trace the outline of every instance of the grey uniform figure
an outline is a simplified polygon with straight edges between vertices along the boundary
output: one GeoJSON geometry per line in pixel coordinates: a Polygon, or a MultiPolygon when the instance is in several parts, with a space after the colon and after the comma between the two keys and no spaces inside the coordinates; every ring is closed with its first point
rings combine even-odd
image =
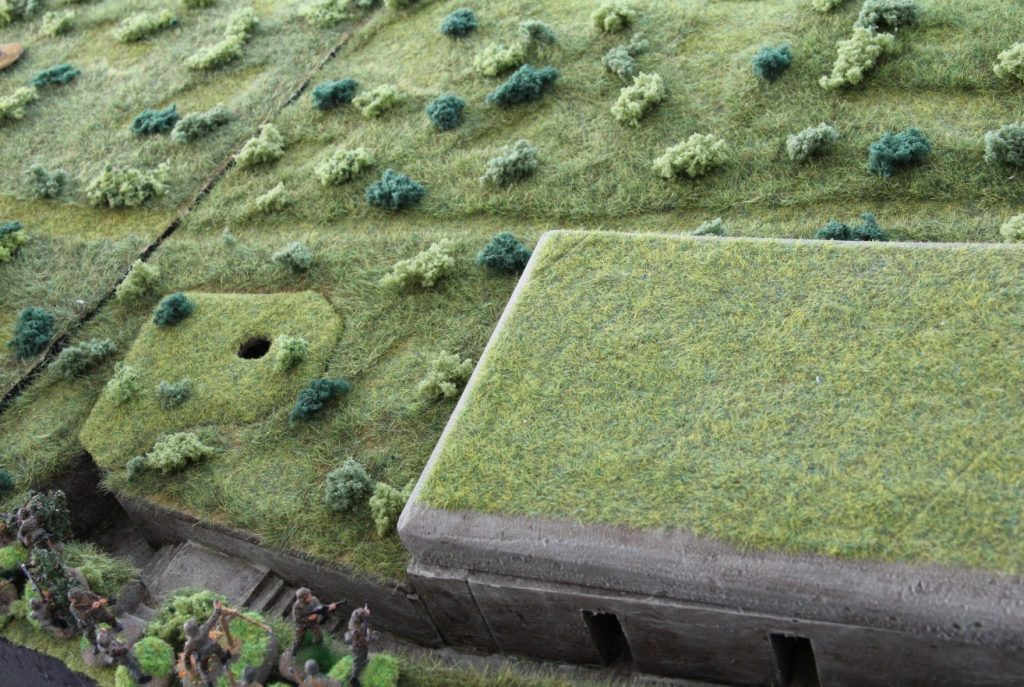
{"type": "Polygon", "coordinates": [[[308,659],[304,666],[304,677],[300,684],[300,687],[341,687],[340,683],[336,680],[328,676],[321,675],[319,667],[315,659],[308,659]]]}
{"type": "Polygon", "coordinates": [[[104,627],[98,631],[96,638],[96,651],[98,656],[102,657],[105,664],[110,666],[125,665],[137,684],[147,684],[152,678],[144,673],[138,662],[132,654],[128,645],[116,639],[111,629],[104,627]]]}
{"type": "Polygon", "coordinates": [[[263,687],[261,683],[256,680],[256,669],[251,666],[247,666],[243,672],[241,685],[244,687],[263,687]]]}
{"type": "Polygon", "coordinates": [[[83,633],[93,646],[97,649],[97,625],[101,623],[109,624],[115,632],[123,629],[121,625],[111,613],[107,606],[108,600],[81,586],[77,586],[68,591],[68,598],[71,615],[75,618],[79,630],[83,633]]]}
{"type": "Polygon", "coordinates": [[[209,659],[216,655],[224,667],[231,657],[231,652],[209,637],[210,632],[220,618],[222,607],[220,601],[215,600],[212,614],[201,626],[195,618],[190,618],[183,627],[186,638],[183,651],[185,666],[185,670],[194,670],[205,684],[212,687],[214,683],[213,677],[209,676],[209,659]]]}
{"type": "Polygon", "coordinates": [[[351,615],[344,639],[352,647],[352,670],[349,677],[349,687],[361,687],[360,678],[368,663],[368,654],[369,642],[378,636],[369,627],[370,609],[365,606],[361,608],[356,608],[351,615]]]}
{"type": "Polygon", "coordinates": [[[337,607],[337,602],[325,606],[314,596],[308,588],[303,587],[296,590],[296,600],[292,607],[291,616],[296,627],[295,636],[291,648],[291,655],[294,657],[302,643],[307,632],[312,633],[314,644],[323,644],[323,635],[318,625],[328,612],[334,611],[337,607]]]}

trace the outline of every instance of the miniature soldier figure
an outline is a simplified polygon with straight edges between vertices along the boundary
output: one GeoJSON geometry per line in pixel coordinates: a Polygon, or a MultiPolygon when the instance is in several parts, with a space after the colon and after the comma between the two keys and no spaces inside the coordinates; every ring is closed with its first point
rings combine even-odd
{"type": "Polygon", "coordinates": [[[96,626],[100,623],[105,623],[111,626],[116,633],[124,629],[108,609],[109,600],[100,596],[81,586],[77,586],[68,591],[71,613],[77,623],[77,627],[96,649],[97,641],[96,626]]]}
{"type": "Polygon", "coordinates": [[[319,625],[329,612],[335,611],[339,603],[334,603],[324,606],[317,597],[313,596],[310,589],[302,587],[296,590],[296,600],[291,610],[292,619],[296,626],[296,631],[290,653],[294,657],[302,643],[307,631],[313,633],[314,644],[322,644],[323,638],[319,625]]]}
{"type": "Polygon", "coordinates": [[[241,687],[264,687],[261,683],[256,680],[256,669],[251,666],[246,666],[243,672],[241,687]]]}
{"type": "Polygon", "coordinates": [[[137,684],[142,685],[151,681],[152,677],[145,674],[136,659],[130,652],[130,647],[115,638],[113,630],[104,626],[98,630],[96,638],[96,652],[107,666],[125,665],[137,684]]]}
{"type": "Polygon", "coordinates": [[[300,684],[300,687],[341,687],[340,683],[336,680],[327,676],[321,675],[318,663],[313,658],[306,661],[304,668],[305,677],[300,684]]]}
{"type": "Polygon", "coordinates": [[[349,680],[349,687],[361,687],[360,678],[368,663],[368,646],[370,641],[377,638],[377,634],[369,628],[370,609],[365,604],[364,607],[355,609],[350,617],[348,628],[345,634],[345,640],[352,648],[352,656],[353,662],[349,680]]]}
{"type": "Polygon", "coordinates": [[[209,687],[213,687],[213,679],[209,674],[209,661],[212,656],[218,656],[222,666],[226,666],[231,656],[230,651],[219,644],[208,635],[220,618],[222,607],[220,600],[215,600],[213,604],[214,608],[211,615],[204,624],[200,626],[195,618],[190,618],[183,627],[186,638],[183,651],[185,667],[198,674],[199,678],[209,687]]]}

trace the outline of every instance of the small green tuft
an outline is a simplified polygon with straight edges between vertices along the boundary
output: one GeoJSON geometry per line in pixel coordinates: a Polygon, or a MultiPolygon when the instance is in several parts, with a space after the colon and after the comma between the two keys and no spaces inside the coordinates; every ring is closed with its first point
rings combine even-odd
{"type": "Polygon", "coordinates": [[[322,111],[333,109],[352,102],[358,88],[358,81],[350,77],[336,81],[330,81],[319,84],[312,89],[312,101],[315,108],[322,111]]]}
{"type": "Polygon", "coordinates": [[[222,104],[218,104],[210,110],[188,114],[183,117],[175,124],[170,136],[171,140],[178,144],[186,144],[207,136],[234,119],[234,115],[222,104]]]}
{"type": "Polygon", "coordinates": [[[539,165],[536,148],[530,145],[526,140],[521,139],[503,147],[497,156],[490,158],[487,162],[484,175],[480,179],[481,184],[503,187],[526,178],[534,174],[539,165]]]}
{"type": "Polygon", "coordinates": [[[609,0],[591,14],[590,18],[593,26],[599,33],[617,33],[627,28],[637,19],[638,13],[631,3],[620,0],[609,0]]]}
{"type": "Polygon", "coordinates": [[[195,309],[195,303],[181,292],[175,292],[163,298],[154,311],[154,323],[159,326],[172,326],[179,323],[191,315],[195,309]]]}
{"type": "Polygon", "coordinates": [[[788,44],[783,44],[776,47],[763,46],[752,60],[752,68],[755,75],[764,80],[770,82],[777,81],[790,66],[793,58],[791,48],[788,44]]]}
{"type": "Polygon", "coordinates": [[[351,102],[360,112],[364,117],[371,118],[379,117],[396,106],[399,101],[399,93],[395,86],[388,84],[384,84],[354,97],[351,102]]]}
{"type": "Polygon", "coordinates": [[[350,457],[339,467],[327,474],[325,485],[325,502],[329,509],[336,512],[349,512],[367,500],[373,491],[373,483],[362,464],[350,457]]]}
{"type": "Polygon", "coordinates": [[[311,251],[301,242],[295,241],[288,244],[273,254],[272,261],[277,265],[290,270],[294,273],[304,272],[308,270],[312,264],[313,258],[311,251]]]}
{"type": "Polygon", "coordinates": [[[426,191],[423,186],[406,175],[400,174],[389,168],[385,170],[381,179],[367,188],[365,194],[368,203],[373,206],[396,211],[402,209],[418,202],[425,196],[426,191]]]}
{"type": "Polygon", "coordinates": [[[158,13],[142,12],[123,19],[114,33],[115,38],[121,42],[136,42],[177,24],[176,18],[170,10],[164,9],[158,13]]]}
{"type": "Polygon", "coordinates": [[[900,29],[918,22],[919,9],[915,0],[865,0],[856,22],[854,26],[866,28],[885,33],[894,33],[900,29]]]}
{"type": "Polygon", "coordinates": [[[50,199],[60,197],[70,184],[70,176],[64,169],[48,170],[42,164],[35,163],[28,168],[26,175],[27,181],[32,197],[50,199]]]}
{"type": "Polygon", "coordinates": [[[53,315],[43,308],[32,306],[28,306],[21,311],[15,324],[13,337],[7,344],[17,360],[25,360],[33,358],[42,352],[53,337],[55,319],[53,315]]]}
{"type": "Polygon", "coordinates": [[[116,352],[116,345],[111,339],[90,339],[73,346],[64,348],[54,362],[52,366],[55,372],[64,378],[69,379],[82,376],[104,361],[116,352]]]}
{"type": "Polygon", "coordinates": [[[464,37],[477,28],[477,20],[472,10],[467,8],[460,8],[447,15],[443,20],[440,29],[441,33],[447,37],[455,39],[464,37]]]}
{"type": "Polygon", "coordinates": [[[726,227],[725,223],[721,217],[702,222],[689,234],[693,236],[724,236],[726,232],[726,227]]]}
{"type": "Polygon", "coordinates": [[[293,201],[292,197],[286,189],[283,182],[280,182],[265,193],[260,195],[253,199],[250,210],[257,213],[267,214],[281,211],[287,208],[293,201]]]}
{"type": "Polygon", "coordinates": [[[128,273],[115,290],[115,298],[120,301],[136,301],[155,290],[160,278],[160,271],[158,267],[140,259],[135,261],[128,273]]]}
{"type": "Polygon", "coordinates": [[[728,149],[725,141],[711,134],[700,134],[694,133],[685,141],[668,148],[663,155],[655,159],[653,165],[653,171],[664,179],[672,179],[684,175],[693,178],[704,176],[714,169],[723,165],[728,159],[728,149]]]}
{"type": "Polygon", "coordinates": [[[985,147],[985,162],[992,164],[1001,164],[1013,167],[1024,168],[1024,123],[1017,122],[1001,126],[999,130],[987,132],[984,137],[985,147]]]}
{"type": "Polygon", "coordinates": [[[513,273],[521,273],[526,266],[531,256],[531,252],[511,232],[503,232],[494,236],[480,252],[475,259],[477,264],[498,272],[513,273]]]}
{"type": "Polygon", "coordinates": [[[1000,230],[1000,234],[1006,242],[1024,242],[1024,214],[1010,217],[1002,226],[1000,230]]]}
{"type": "Polygon", "coordinates": [[[378,536],[383,538],[394,529],[401,512],[411,493],[415,482],[411,482],[400,492],[384,482],[377,482],[374,488],[373,493],[369,500],[369,505],[378,536]]]}
{"type": "Polygon", "coordinates": [[[186,378],[174,382],[160,381],[157,386],[155,396],[161,408],[165,410],[171,410],[183,404],[191,397],[192,393],[193,385],[190,379],[186,378]]]}
{"type": "Polygon", "coordinates": [[[123,363],[116,364],[114,373],[104,388],[103,395],[116,405],[122,405],[136,396],[140,391],[139,374],[135,369],[123,363]]]}
{"type": "Polygon", "coordinates": [[[611,111],[616,120],[627,125],[637,127],[642,119],[651,113],[665,98],[666,90],[661,76],[653,73],[640,73],[635,78],[632,85],[623,87],[617,100],[612,106],[611,111]]]}
{"type": "Polygon", "coordinates": [[[346,394],[352,387],[346,379],[321,378],[314,380],[304,389],[300,391],[299,396],[289,416],[289,422],[294,423],[300,421],[307,421],[319,415],[331,399],[346,394]]]}
{"type": "Polygon", "coordinates": [[[314,172],[323,186],[345,184],[370,167],[375,163],[373,157],[367,149],[360,147],[355,149],[338,148],[325,158],[315,167],[314,172]]]}
{"type": "Polygon", "coordinates": [[[993,67],[994,73],[998,76],[1004,78],[1016,78],[1024,82],[1024,41],[1015,44],[998,54],[996,62],[993,67]]]}
{"type": "Polygon", "coordinates": [[[92,205],[116,208],[137,207],[154,197],[163,195],[167,190],[166,180],[170,166],[165,162],[156,169],[151,171],[134,168],[116,168],[108,164],[100,174],[90,182],[86,189],[86,195],[92,205]]]}
{"type": "Polygon", "coordinates": [[[870,213],[863,213],[861,217],[863,224],[850,226],[831,219],[827,225],[816,232],[813,238],[822,240],[859,241],[887,241],[889,236],[880,228],[874,215],[870,213]]]}
{"type": "Polygon", "coordinates": [[[449,276],[454,272],[455,260],[450,253],[452,242],[446,239],[439,242],[431,244],[430,247],[411,258],[397,262],[389,273],[381,279],[380,284],[385,287],[394,287],[405,289],[413,287],[428,288],[435,286],[437,282],[449,276]]]}
{"type": "Polygon", "coordinates": [[[137,136],[151,135],[169,132],[174,128],[180,117],[174,103],[162,110],[146,109],[132,120],[130,131],[137,136]]]}
{"type": "Polygon", "coordinates": [[[786,143],[787,154],[792,161],[800,163],[804,162],[815,156],[823,154],[835,144],[839,137],[838,131],[832,126],[826,123],[822,123],[818,125],[804,129],[799,132],[788,137],[786,143]]]}
{"type": "Polygon", "coordinates": [[[890,177],[897,169],[920,164],[931,154],[931,144],[923,134],[915,128],[908,128],[902,132],[896,133],[888,133],[869,146],[869,154],[868,167],[869,171],[886,178],[890,177]]]}
{"type": "Polygon", "coordinates": [[[821,77],[818,85],[827,90],[836,90],[847,86],[859,84],[876,65],[881,56],[892,50],[895,44],[895,36],[885,33],[877,33],[872,29],[856,26],[850,38],[839,42],[837,46],[837,57],[830,75],[821,77]]]}
{"type": "Polygon", "coordinates": [[[309,354],[309,344],[304,338],[287,335],[281,335],[274,342],[275,351],[274,364],[274,371],[281,373],[289,371],[303,362],[309,354]]]}
{"type": "Polygon", "coordinates": [[[65,85],[79,76],[81,72],[69,63],[62,63],[36,73],[30,82],[31,85],[36,88],[43,88],[50,85],[65,85]]]}
{"type": "Polygon", "coordinates": [[[460,389],[471,375],[475,364],[471,358],[462,359],[459,355],[442,351],[430,361],[427,375],[418,385],[418,394],[429,400],[435,400],[439,398],[450,399],[458,396],[460,389]]]}
{"type": "Polygon", "coordinates": [[[133,458],[129,463],[128,467],[130,479],[134,477],[141,471],[155,471],[165,475],[182,470],[192,464],[216,454],[214,449],[202,443],[198,436],[191,432],[180,432],[162,436],[158,439],[149,453],[133,458]]]}
{"type": "Polygon", "coordinates": [[[271,123],[267,123],[262,126],[258,135],[248,140],[235,157],[236,163],[240,169],[248,169],[260,165],[274,162],[284,156],[284,138],[276,126],[271,123]]]}
{"type": "Polygon", "coordinates": [[[505,81],[486,97],[486,102],[504,107],[537,100],[541,98],[546,88],[554,82],[559,76],[558,70],[553,67],[536,68],[528,64],[524,64],[505,81]]]}

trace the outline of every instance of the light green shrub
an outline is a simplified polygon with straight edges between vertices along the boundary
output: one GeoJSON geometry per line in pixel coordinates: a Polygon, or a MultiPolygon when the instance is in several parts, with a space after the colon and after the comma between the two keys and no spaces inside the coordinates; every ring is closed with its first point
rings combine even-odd
{"type": "Polygon", "coordinates": [[[216,0],[182,0],[182,5],[188,9],[201,9],[210,7],[216,4],[216,0]]]}
{"type": "Polygon", "coordinates": [[[190,618],[206,618],[213,611],[213,600],[228,601],[224,596],[208,590],[181,589],[174,592],[162,604],[155,617],[147,624],[144,632],[147,637],[157,637],[172,645],[181,645],[184,641],[183,625],[190,618]]]}
{"type": "Polygon", "coordinates": [[[179,119],[170,135],[172,141],[179,144],[185,144],[204,137],[233,120],[234,116],[223,104],[219,104],[209,110],[202,112],[190,113],[179,119]]]}
{"type": "Polygon", "coordinates": [[[455,259],[450,253],[452,242],[446,239],[433,244],[428,248],[409,259],[399,261],[393,266],[392,271],[381,279],[381,285],[387,287],[408,288],[417,286],[423,288],[429,288],[435,286],[437,282],[452,274],[455,266],[455,259]]]}
{"type": "Polygon", "coordinates": [[[359,109],[363,117],[375,118],[380,116],[397,105],[399,100],[398,90],[392,85],[385,84],[359,94],[352,101],[352,105],[359,109]]]}
{"type": "Polygon", "coordinates": [[[275,339],[274,344],[275,349],[274,372],[287,372],[302,363],[308,355],[309,345],[305,339],[288,335],[281,335],[275,339]]]}
{"type": "Polygon", "coordinates": [[[462,359],[456,354],[448,353],[443,351],[430,361],[428,373],[418,386],[418,392],[427,399],[432,400],[439,398],[451,399],[457,396],[461,387],[469,378],[472,373],[475,363],[471,358],[462,359]]]}
{"type": "Polygon", "coordinates": [[[812,157],[823,153],[833,146],[838,139],[839,135],[837,129],[826,123],[822,123],[816,126],[807,128],[787,138],[786,147],[787,154],[792,161],[799,162],[804,162],[812,157]]]}
{"type": "Polygon", "coordinates": [[[63,168],[51,171],[46,169],[43,165],[37,163],[30,166],[27,171],[26,176],[31,194],[37,198],[56,198],[62,195],[70,182],[70,176],[63,168]]]}
{"type": "Polygon", "coordinates": [[[1024,123],[1018,122],[1002,126],[999,130],[986,132],[984,139],[986,151],[984,157],[985,161],[991,164],[1002,164],[1013,167],[1024,168],[1024,123]]]}
{"type": "Polygon", "coordinates": [[[0,225],[0,263],[6,262],[13,258],[23,245],[27,244],[28,238],[20,222],[7,222],[0,225]]]}
{"type": "Polygon", "coordinates": [[[892,50],[895,44],[895,38],[892,34],[875,32],[871,29],[859,27],[854,28],[852,36],[848,39],[839,42],[837,58],[830,76],[821,76],[819,83],[823,89],[836,90],[846,86],[859,84],[865,77],[866,73],[873,69],[882,55],[892,50]]]}
{"type": "Polygon", "coordinates": [[[158,679],[162,679],[170,676],[174,669],[174,649],[165,641],[157,637],[144,637],[136,642],[132,647],[132,651],[144,673],[158,679]]]}
{"type": "Polygon", "coordinates": [[[488,45],[475,55],[473,62],[473,68],[478,74],[486,76],[497,76],[505,72],[516,68],[524,64],[527,58],[527,47],[519,41],[510,45],[506,45],[502,43],[492,43],[488,45]]]}
{"type": "Polygon", "coordinates": [[[90,339],[73,346],[64,348],[54,362],[52,366],[55,372],[65,378],[69,379],[81,376],[108,358],[116,352],[116,345],[111,339],[90,339]]]}
{"type": "Polygon", "coordinates": [[[36,14],[43,6],[41,0],[0,0],[0,29],[14,22],[26,20],[36,14]]]}
{"type": "Polygon", "coordinates": [[[165,410],[170,410],[183,404],[191,398],[193,385],[190,379],[185,378],[174,382],[160,381],[157,386],[155,393],[156,398],[161,408],[165,410]]]}
{"type": "MultiPolygon", "coordinates": [[[[361,686],[366,687],[398,687],[400,676],[400,664],[398,659],[392,655],[378,652],[371,655],[368,663],[360,678],[361,686]]],[[[333,666],[328,673],[328,677],[338,681],[343,685],[347,685],[353,664],[352,655],[346,655],[333,666]]]]}
{"type": "Polygon", "coordinates": [[[116,405],[122,405],[136,396],[140,389],[139,374],[131,367],[122,363],[118,363],[115,368],[115,372],[104,388],[104,396],[116,405]]]}
{"type": "Polygon", "coordinates": [[[665,179],[672,179],[682,175],[692,178],[704,176],[715,168],[724,164],[728,159],[728,147],[724,140],[710,134],[698,134],[694,133],[685,141],[668,148],[663,155],[655,159],[653,166],[654,172],[665,179]]]}
{"type": "Polygon", "coordinates": [[[377,482],[374,488],[373,493],[369,500],[369,505],[378,536],[383,537],[394,529],[406,502],[410,496],[415,482],[411,482],[400,492],[384,482],[377,482]]]}
{"type": "Polygon", "coordinates": [[[815,10],[824,13],[829,12],[845,3],[848,0],[810,0],[811,7],[815,10]]]}
{"type": "Polygon", "coordinates": [[[157,196],[163,195],[167,189],[166,181],[169,171],[169,164],[165,162],[152,171],[133,168],[116,168],[108,164],[100,174],[90,182],[86,189],[86,195],[90,203],[95,206],[106,206],[110,208],[136,207],[157,196]]]}
{"type": "Polygon", "coordinates": [[[159,268],[140,259],[135,261],[128,273],[115,290],[115,298],[120,301],[131,301],[136,300],[154,291],[161,275],[159,268]]]}
{"type": "Polygon", "coordinates": [[[663,81],[659,74],[651,73],[640,73],[634,80],[633,84],[622,88],[619,97],[612,107],[611,112],[616,120],[627,125],[636,127],[640,125],[640,121],[657,107],[665,97],[665,89],[663,81]]]}
{"type": "Polygon", "coordinates": [[[417,2],[417,0],[384,0],[384,6],[390,10],[396,10],[408,8],[417,2]]]}
{"type": "Polygon", "coordinates": [[[993,68],[996,75],[1005,78],[1016,78],[1024,82],[1024,42],[1018,42],[1006,50],[998,54],[996,63],[993,68]]]}
{"type": "Polygon", "coordinates": [[[722,218],[720,217],[702,222],[689,234],[693,236],[724,236],[726,232],[726,226],[722,218]]]}
{"type": "Polygon", "coordinates": [[[236,11],[228,19],[223,40],[213,45],[199,50],[186,60],[186,66],[193,70],[208,70],[218,68],[232,61],[241,57],[243,47],[251,38],[259,24],[259,19],[252,8],[247,7],[236,11]]]}
{"type": "Polygon", "coordinates": [[[282,181],[268,191],[254,199],[252,205],[252,211],[265,214],[282,211],[294,201],[286,189],[282,181]]]}
{"type": "Polygon", "coordinates": [[[157,33],[176,24],[177,20],[173,13],[165,9],[157,13],[143,12],[125,18],[114,31],[114,35],[117,40],[125,43],[138,41],[157,33]]]}
{"type": "Polygon", "coordinates": [[[312,254],[308,248],[301,242],[296,241],[290,243],[273,254],[272,261],[279,266],[289,269],[293,272],[303,272],[308,270],[312,264],[313,258],[312,254]]]}
{"type": "Polygon", "coordinates": [[[349,10],[349,0],[314,0],[301,9],[300,14],[311,25],[322,28],[328,28],[334,26],[351,17],[349,10]]]}
{"type": "Polygon", "coordinates": [[[154,471],[165,475],[182,470],[189,465],[209,457],[215,454],[215,450],[203,443],[196,434],[189,432],[180,432],[162,436],[158,438],[152,450],[143,456],[137,456],[128,462],[129,478],[133,478],[143,471],[154,471]]]}
{"type": "Polygon", "coordinates": [[[236,163],[242,170],[277,161],[284,155],[284,138],[276,126],[270,122],[262,126],[259,135],[248,140],[236,155],[236,163]]]}
{"type": "Polygon", "coordinates": [[[526,140],[520,139],[511,144],[504,146],[496,157],[490,158],[487,162],[484,175],[480,179],[481,183],[496,186],[506,186],[513,182],[523,179],[533,174],[539,166],[536,148],[530,145],[526,140]]]}
{"type": "Polygon", "coordinates": [[[348,458],[341,466],[328,473],[325,483],[325,503],[333,512],[349,512],[364,502],[373,493],[373,484],[363,465],[353,458],[348,458]]]}
{"type": "Polygon", "coordinates": [[[1002,226],[1000,232],[1003,238],[1007,242],[1024,242],[1024,213],[1010,218],[1002,226]]]}
{"type": "Polygon", "coordinates": [[[642,34],[636,34],[629,43],[617,46],[609,50],[602,59],[603,63],[607,70],[615,74],[621,79],[628,83],[632,81],[638,72],[636,57],[648,50],[648,42],[644,39],[642,34]]]}
{"type": "Polygon", "coordinates": [[[900,29],[918,22],[919,9],[915,0],[865,0],[855,25],[883,32],[894,33],[900,29]]]}
{"type": "Polygon", "coordinates": [[[605,3],[591,14],[591,23],[598,32],[605,33],[615,33],[626,29],[636,20],[638,13],[631,3],[620,0],[611,0],[605,3]]]}
{"type": "Polygon", "coordinates": [[[70,10],[60,12],[54,11],[46,12],[42,17],[40,31],[40,35],[47,37],[55,37],[70,32],[74,25],[75,17],[75,12],[70,10]]]}
{"type": "Polygon", "coordinates": [[[340,185],[348,182],[365,170],[369,169],[374,163],[373,156],[364,148],[360,147],[355,149],[338,148],[315,167],[315,175],[324,186],[333,185],[340,185]]]}
{"type": "Polygon", "coordinates": [[[11,94],[0,98],[0,125],[10,122],[23,119],[26,113],[27,106],[38,99],[38,90],[32,86],[24,86],[18,88],[11,94]]]}

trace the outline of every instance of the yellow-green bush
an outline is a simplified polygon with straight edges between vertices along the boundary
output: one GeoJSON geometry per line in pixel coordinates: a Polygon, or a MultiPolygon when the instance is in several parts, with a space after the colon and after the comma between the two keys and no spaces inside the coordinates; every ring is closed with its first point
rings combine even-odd
{"type": "Polygon", "coordinates": [[[9,95],[0,98],[0,125],[9,122],[23,119],[26,113],[26,107],[38,99],[38,90],[32,86],[24,86],[18,88],[9,95]]]}
{"type": "Polygon", "coordinates": [[[457,396],[462,385],[469,379],[474,367],[474,361],[470,358],[463,359],[459,355],[442,351],[430,361],[428,373],[418,386],[418,393],[429,400],[440,398],[450,399],[457,396]]]}
{"type": "Polygon", "coordinates": [[[113,375],[106,385],[103,392],[104,396],[115,404],[121,405],[135,397],[140,389],[138,372],[133,368],[123,363],[118,363],[113,375]]]}
{"type": "Polygon", "coordinates": [[[375,118],[380,116],[397,105],[399,101],[399,94],[394,85],[385,84],[359,94],[352,99],[352,105],[359,109],[363,117],[375,118]]]}
{"type": "Polygon", "coordinates": [[[369,500],[369,505],[378,536],[385,537],[389,532],[393,531],[403,508],[411,493],[415,483],[411,481],[401,492],[384,482],[377,482],[372,495],[369,500]]]}
{"type": "Polygon", "coordinates": [[[140,259],[135,261],[128,273],[115,290],[115,296],[116,300],[131,301],[136,300],[154,291],[159,281],[160,271],[158,267],[140,259]]]}
{"type": "Polygon", "coordinates": [[[694,133],[687,140],[668,148],[663,155],[654,160],[653,172],[666,179],[671,179],[684,175],[693,178],[704,176],[715,168],[724,164],[728,159],[728,147],[724,140],[710,134],[700,134],[694,133]]]}
{"type": "Polygon", "coordinates": [[[252,8],[246,7],[235,12],[228,19],[223,40],[217,43],[199,50],[186,60],[185,64],[189,69],[198,70],[209,70],[218,68],[232,61],[241,57],[243,47],[251,38],[259,23],[259,19],[252,8]]]}
{"type": "Polygon", "coordinates": [[[255,198],[252,202],[251,210],[258,213],[268,214],[281,211],[287,208],[294,201],[286,189],[283,182],[279,182],[278,184],[263,194],[255,198]]]}
{"type": "Polygon", "coordinates": [[[55,37],[69,32],[74,27],[75,12],[70,10],[61,12],[53,11],[47,12],[42,16],[40,30],[40,35],[47,37],[55,37]]]}
{"type": "Polygon", "coordinates": [[[446,239],[436,243],[432,243],[430,247],[411,258],[397,262],[389,273],[381,279],[381,285],[387,287],[407,288],[415,286],[423,288],[429,288],[435,286],[437,282],[452,274],[455,267],[455,259],[450,253],[452,242],[446,239]]]}
{"type": "Polygon", "coordinates": [[[131,167],[123,168],[116,168],[108,164],[100,174],[90,182],[86,189],[86,195],[91,205],[115,208],[136,207],[157,196],[163,195],[167,189],[166,181],[169,171],[169,165],[165,162],[153,170],[143,170],[131,167]]]}
{"type": "Polygon", "coordinates": [[[611,111],[616,120],[627,125],[636,127],[640,125],[640,121],[654,110],[664,99],[666,91],[663,81],[660,75],[653,73],[641,73],[636,76],[632,85],[623,87],[617,100],[612,106],[611,111]]]}
{"type": "Polygon", "coordinates": [[[591,14],[591,23],[598,32],[605,33],[613,33],[621,31],[627,28],[636,20],[638,13],[631,3],[620,0],[611,0],[605,3],[591,14]]]}
{"type": "Polygon", "coordinates": [[[839,42],[837,47],[838,53],[831,74],[820,78],[819,83],[823,89],[836,90],[846,86],[859,84],[865,77],[866,73],[873,69],[882,55],[892,50],[895,44],[895,36],[887,33],[878,33],[871,29],[858,26],[854,28],[852,37],[839,42]]]}
{"type": "Polygon", "coordinates": [[[182,470],[189,465],[214,455],[214,449],[202,443],[198,436],[191,432],[180,432],[163,436],[159,438],[150,452],[142,456],[137,456],[128,462],[127,467],[130,479],[134,477],[141,471],[155,471],[165,475],[182,470]]]}
{"type": "Polygon", "coordinates": [[[173,13],[165,8],[158,13],[142,12],[123,19],[113,34],[117,40],[125,43],[138,41],[157,33],[176,24],[177,20],[173,13]]]}
{"type": "Polygon", "coordinates": [[[996,75],[1005,78],[1016,78],[1024,82],[1024,42],[1018,42],[999,54],[996,62],[993,68],[996,75]]]}
{"type": "Polygon", "coordinates": [[[1024,213],[1010,218],[1001,227],[1000,233],[1006,242],[1024,242],[1024,213]]]}
{"type": "Polygon", "coordinates": [[[235,160],[239,168],[246,169],[276,161],[284,156],[284,138],[276,126],[270,122],[262,126],[259,134],[248,140],[236,155],[235,160]]]}
{"type": "Polygon", "coordinates": [[[341,148],[337,149],[319,163],[313,171],[323,186],[334,185],[339,185],[349,182],[359,174],[368,169],[374,164],[373,156],[363,146],[355,149],[347,149],[341,148]]]}

